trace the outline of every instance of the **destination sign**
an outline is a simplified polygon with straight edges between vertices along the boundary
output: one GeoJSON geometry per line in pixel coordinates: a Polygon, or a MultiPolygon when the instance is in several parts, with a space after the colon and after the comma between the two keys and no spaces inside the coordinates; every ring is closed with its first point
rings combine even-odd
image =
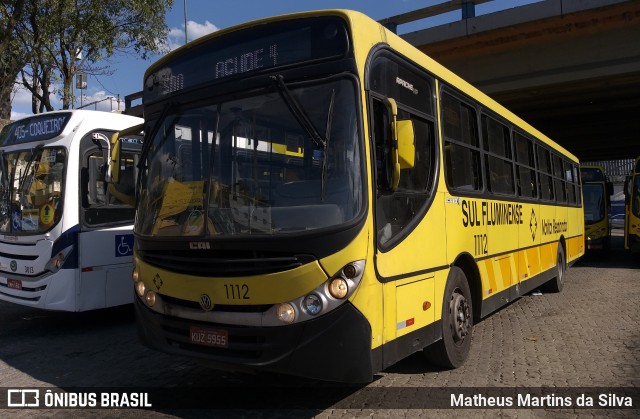
{"type": "Polygon", "coordinates": [[[213,34],[210,38],[178,52],[162,65],[148,73],[146,78],[143,102],[148,103],[169,94],[207,83],[220,81],[245,74],[308,61],[345,56],[349,47],[346,25],[342,19],[335,16],[322,17],[279,22],[268,25],[262,25],[217,36],[213,34]]]}
{"type": "Polygon", "coordinates": [[[45,140],[53,138],[61,134],[71,116],[71,113],[57,113],[55,114],[45,114],[19,120],[9,125],[4,128],[0,137],[0,145],[5,146],[45,140]]]}

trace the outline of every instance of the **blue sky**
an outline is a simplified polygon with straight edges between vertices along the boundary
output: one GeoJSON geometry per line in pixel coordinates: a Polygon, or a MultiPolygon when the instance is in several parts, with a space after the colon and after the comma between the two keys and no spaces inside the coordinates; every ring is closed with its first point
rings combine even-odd
{"type": "MultiPolygon", "coordinates": [[[[358,10],[377,20],[444,2],[447,0],[241,0],[234,1],[209,0],[186,0],[187,30],[189,41],[213,31],[260,18],[281,14],[309,10],[337,8],[358,10]]],[[[111,97],[121,99],[120,109],[124,109],[124,96],[141,90],[144,72],[160,55],[152,57],[146,61],[131,55],[119,55],[111,58],[108,63],[111,75],[89,76],[87,89],[83,91],[82,104],[102,101],[87,109],[109,110],[118,109],[118,101],[104,98],[111,97]]],[[[167,43],[171,49],[184,44],[185,0],[175,0],[172,9],[166,14],[166,21],[170,31],[167,43]]],[[[448,23],[460,19],[460,10],[447,14],[400,26],[397,30],[400,34],[448,23]]],[[[31,96],[27,92],[18,90],[13,97],[12,106],[12,120],[31,115],[31,96]]],[[[494,0],[476,7],[476,14],[480,15],[538,1],[536,0],[494,0]]],[[[61,105],[59,99],[51,97],[57,110],[61,105]]],[[[76,91],[76,107],[80,106],[80,91],[76,91]]]]}

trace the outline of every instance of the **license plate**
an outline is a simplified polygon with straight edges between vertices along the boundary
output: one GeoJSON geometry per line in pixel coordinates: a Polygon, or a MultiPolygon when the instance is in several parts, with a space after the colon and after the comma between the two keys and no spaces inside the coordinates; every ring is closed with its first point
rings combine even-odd
{"type": "Polygon", "coordinates": [[[228,347],[228,331],[223,329],[215,329],[192,326],[190,329],[190,339],[191,343],[207,346],[226,348],[228,347]]]}
{"type": "Polygon", "coordinates": [[[21,280],[13,279],[7,279],[7,287],[10,288],[20,290],[22,290],[22,282],[21,280]]]}

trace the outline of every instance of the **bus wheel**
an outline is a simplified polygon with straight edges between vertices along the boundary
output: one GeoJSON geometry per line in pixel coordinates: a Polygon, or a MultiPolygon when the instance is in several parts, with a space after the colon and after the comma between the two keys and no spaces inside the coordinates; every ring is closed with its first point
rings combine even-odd
{"type": "Polygon", "coordinates": [[[564,279],[566,268],[566,262],[564,253],[564,249],[562,243],[558,243],[558,248],[556,268],[556,277],[545,284],[543,288],[545,291],[550,292],[557,293],[562,291],[564,284],[564,279]]]}
{"type": "Polygon", "coordinates": [[[449,274],[445,290],[441,323],[443,339],[424,349],[424,353],[430,363],[447,368],[457,368],[464,364],[468,356],[471,344],[473,321],[473,310],[470,289],[464,272],[459,267],[452,267],[449,274]]]}

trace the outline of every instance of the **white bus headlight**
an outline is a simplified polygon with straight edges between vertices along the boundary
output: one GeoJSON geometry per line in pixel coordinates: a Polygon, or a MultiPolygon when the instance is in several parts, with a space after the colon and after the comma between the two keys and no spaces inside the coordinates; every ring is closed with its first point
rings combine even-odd
{"type": "Polygon", "coordinates": [[[73,245],[71,245],[51,257],[51,258],[44,268],[54,273],[60,270],[63,266],[69,254],[73,250],[73,245]]]}

